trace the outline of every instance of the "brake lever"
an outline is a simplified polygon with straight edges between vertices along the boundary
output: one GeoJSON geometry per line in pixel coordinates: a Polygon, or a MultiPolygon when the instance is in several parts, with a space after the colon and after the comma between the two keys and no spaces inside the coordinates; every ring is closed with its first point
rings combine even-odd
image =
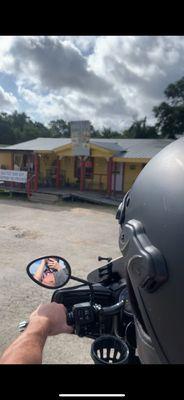
{"type": "Polygon", "coordinates": [[[104,260],[110,262],[112,261],[112,258],[110,257],[104,257],[98,256],[98,261],[100,261],[104,260]]]}

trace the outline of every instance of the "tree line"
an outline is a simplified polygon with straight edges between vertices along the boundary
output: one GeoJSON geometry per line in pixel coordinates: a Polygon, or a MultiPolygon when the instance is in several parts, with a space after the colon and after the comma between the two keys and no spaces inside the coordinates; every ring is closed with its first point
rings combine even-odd
{"type": "MultiPolygon", "coordinates": [[[[94,138],[166,138],[175,139],[176,135],[180,135],[184,134],[184,77],[174,83],[168,85],[164,92],[166,100],[153,108],[153,112],[156,122],[154,126],[147,125],[147,117],[134,121],[129,128],[121,132],[116,131],[106,127],[101,130],[96,130],[91,124],[91,137],[94,138]]],[[[24,113],[19,113],[15,111],[11,114],[3,112],[0,113],[0,144],[5,145],[14,144],[34,139],[38,137],[44,137],[57,138],[61,137],[66,138],[70,137],[70,124],[62,119],[52,120],[48,125],[48,127],[41,123],[32,121],[31,118],[24,113]]]]}

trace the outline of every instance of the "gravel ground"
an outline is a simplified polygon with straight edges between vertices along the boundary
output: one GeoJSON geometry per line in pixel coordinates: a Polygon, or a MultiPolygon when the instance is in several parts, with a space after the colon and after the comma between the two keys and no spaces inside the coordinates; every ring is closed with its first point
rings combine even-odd
{"type": "MultiPolygon", "coordinates": [[[[115,219],[116,208],[91,205],[83,203],[71,203],[65,202],[55,205],[51,205],[36,203],[31,203],[27,201],[6,199],[2,198],[0,202],[0,240],[1,246],[0,301],[0,314],[1,318],[0,333],[0,354],[18,335],[17,326],[20,321],[28,318],[30,313],[41,303],[50,301],[53,290],[45,289],[35,284],[26,273],[26,265],[33,259],[50,254],[60,255],[67,259],[71,266],[73,275],[85,278],[89,272],[102,264],[97,261],[98,255],[115,258],[121,256],[118,247],[118,225],[115,219]]],[[[45,345],[43,361],[44,364],[93,364],[90,355],[91,339],[78,337],[74,335],[64,335],[49,337],[45,345]]]]}

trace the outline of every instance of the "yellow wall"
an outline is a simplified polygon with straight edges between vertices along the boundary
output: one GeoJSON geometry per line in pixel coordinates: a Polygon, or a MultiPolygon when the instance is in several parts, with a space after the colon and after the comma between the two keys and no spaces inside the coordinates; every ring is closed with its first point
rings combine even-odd
{"type": "MultiPolygon", "coordinates": [[[[94,178],[93,176],[94,189],[99,187],[99,183],[100,179],[104,190],[106,190],[107,186],[107,162],[105,158],[94,157],[94,162],[94,178]],[[103,176],[99,177],[101,176],[95,174],[103,174],[103,176]]],[[[63,157],[61,160],[61,174],[63,181],[63,183],[68,181],[68,182],[72,184],[77,182],[77,178],[75,178],[75,157],[71,156],[73,157],[63,157]]]]}
{"type": "MultiPolygon", "coordinates": [[[[101,157],[97,156],[98,157],[94,157],[94,168],[93,185],[93,189],[99,190],[101,181],[101,189],[107,190],[107,160],[105,157],[101,157]],[[101,178],[98,174],[102,174],[101,178]]],[[[143,161],[141,159],[141,162],[136,159],[136,163],[130,162],[124,163],[124,170],[123,191],[127,192],[131,187],[139,173],[141,172],[142,168],[143,161]],[[134,166],[134,169],[131,167],[134,166]]],[[[71,156],[63,156],[61,160],[61,180],[62,184],[68,183],[72,184],[76,183],[77,178],[75,178],[75,157],[71,156]]],[[[46,173],[46,169],[48,173],[54,160],[58,157],[53,153],[47,153],[47,159],[44,159],[43,155],[41,156],[40,161],[40,165],[41,177],[44,177],[46,173]]]]}
{"type": "MultiPolygon", "coordinates": [[[[55,178],[56,168],[56,161],[58,156],[56,153],[52,152],[52,153],[43,153],[39,155],[39,165],[40,165],[39,169],[40,173],[39,176],[41,180],[42,180],[50,175],[52,175],[53,179],[55,178]]],[[[62,157],[61,161],[60,162],[60,166],[61,180],[63,184],[68,181],[73,184],[76,180],[74,177],[74,173],[75,159],[74,157],[62,157]]]]}
{"type": "Polygon", "coordinates": [[[142,162],[140,163],[125,163],[124,166],[124,175],[123,188],[123,192],[126,193],[131,187],[138,175],[141,171],[143,167],[142,166],[142,162]],[[131,168],[134,167],[134,169],[131,168]]]}
{"type": "Polygon", "coordinates": [[[102,148],[99,148],[91,147],[90,152],[90,156],[93,157],[111,157],[113,154],[114,153],[102,148]]]}
{"type": "Polygon", "coordinates": [[[94,190],[95,188],[95,184],[97,189],[99,186],[100,181],[102,185],[102,189],[105,190],[107,189],[107,160],[104,158],[95,157],[94,160],[94,175],[93,180],[94,184],[94,190]],[[96,174],[103,174],[100,178],[100,175],[95,175],[96,174]]]}
{"type": "MultiPolygon", "coordinates": [[[[40,154],[39,157],[39,164],[40,178],[46,178],[46,176],[50,175],[52,168],[52,164],[56,159],[56,155],[53,153],[47,153],[45,154],[40,154]]],[[[53,169],[54,171],[54,168],[53,169]]]]}
{"type": "MultiPolygon", "coordinates": [[[[93,189],[99,189],[99,184],[101,181],[101,186],[105,191],[107,188],[107,162],[106,158],[112,156],[112,152],[102,148],[98,148],[94,145],[90,145],[90,157],[94,157],[94,170],[93,185],[93,189]],[[94,174],[103,174],[103,176],[96,175],[94,174]]],[[[63,183],[67,181],[72,184],[76,183],[77,179],[75,176],[75,157],[73,156],[71,143],[62,148],[55,150],[56,155],[62,157],[61,162],[61,174],[63,181],[63,183]]],[[[86,184],[88,179],[86,177],[86,184]]],[[[91,183],[91,178],[89,180],[91,183]]]]}
{"type": "Polygon", "coordinates": [[[117,157],[113,157],[113,161],[118,162],[132,163],[136,163],[140,164],[141,163],[145,163],[149,162],[150,158],[129,158],[117,157]]]}
{"type": "Polygon", "coordinates": [[[62,184],[69,182],[67,183],[72,183],[72,184],[76,182],[75,173],[75,157],[63,157],[61,160],[61,173],[62,181],[64,181],[60,184],[64,183],[62,184]]]}
{"type": "MultiPolygon", "coordinates": [[[[107,163],[106,158],[102,158],[96,157],[94,159],[94,166],[93,189],[98,189],[100,180],[101,178],[101,183],[104,190],[108,189],[107,188],[107,163]],[[102,176],[97,175],[95,174],[102,174],[102,176]]],[[[61,174],[63,183],[67,183],[68,182],[72,184],[77,182],[77,178],[75,178],[75,157],[63,157],[61,160],[61,174]]],[[[87,182],[87,177],[86,180],[87,182]]]]}
{"type": "MultiPolygon", "coordinates": [[[[61,179],[63,184],[68,182],[72,184],[76,182],[77,178],[75,178],[75,158],[72,154],[71,146],[67,145],[65,148],[56,152],[46,152],[39,155],[40,171],[40,178],[42,179],[51,172],[53,160],[57,161],[56,160],[59,155],[61,156],[61,179]]],[[[107,158],[110,153],[103,149],[98,149],[92,146],[91,151],[91,155],[94,159],[94,170],[93,185],[93,189],[99,190],[100,188],[107,191],[107,158]],[[102,174],[101,177],[97,174],[102,174]],[[99,183],[101,182],[101,188],[99,183]]],[[[147,163],[150,159],[124,159],[114,159],[114,161],[119,162],[124,162],[123,192],[126,192],[130,189],[136,178],[143,168],[142,164],[147,163]],[[134,166],[134,169],[131,167],[134,166]]],[[[7,169],[11,169],[11,152],[0,151],[0,168],[3,164],[7,169]]]]}
{"type": "Polygon", "coordinates": [[[64,147],[56,150],[55,149],[55,154],[58,156],[62,156],[62,157],[66,156],[73,157],[72,149],[71,145],[65,145],[67,146],[62,146],[64,147]]]}
{"type": "MultiPolygon", "coordinates": [[[[113,155],[113,152],[102,148],[99,148],[94,145],[90,145],[90,156],[93,157],[109,157],[113,155]]],[[[68,144],[59,149],[59,148],[55,150],[55,153],[59,156],[69,156],[74,157],[73,153],[72,146],[71,144],[68,144]]]]}
{"type": "Polygon", "coordinates": [[[2,165],[3,166],[6,166],[6,169],[11,169],[11,153],[9,152],[0,152],[0,169],[2,165]]]}

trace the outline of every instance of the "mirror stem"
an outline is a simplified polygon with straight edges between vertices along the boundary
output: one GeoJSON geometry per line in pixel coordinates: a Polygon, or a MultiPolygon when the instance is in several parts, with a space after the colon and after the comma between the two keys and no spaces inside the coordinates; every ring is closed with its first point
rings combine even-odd
{"type": "Polygon", "coordinates": [[[90,289],[90,298],[91,304],[92,306],[95,302],[94,295],[93,284],[89,282],[86,280],[76,277],[72,275],[71,274],[71,279],[73,279],[74,280],[88,285],[90,289]]]}
{"type": "Polygon", "coordinates": [[[74,276],[72,274],[70,278],[71,279],[72,279],[79,282],[86,284],[90,285],[89,284],[88,281],[85,280],[74,276]]]}

